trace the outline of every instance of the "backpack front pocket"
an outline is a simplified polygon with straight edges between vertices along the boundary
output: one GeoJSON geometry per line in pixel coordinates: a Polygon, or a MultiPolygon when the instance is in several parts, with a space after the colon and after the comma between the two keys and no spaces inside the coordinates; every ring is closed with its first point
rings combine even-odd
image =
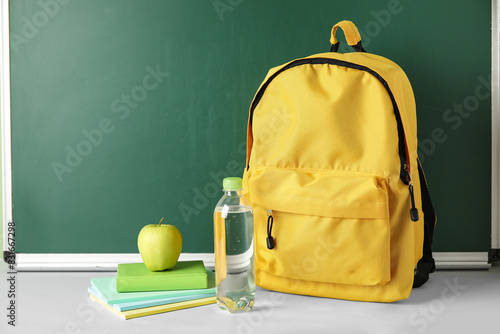
{"type": "Polygon", "coordinates": [[[355,285],[383,285],[390,281],[390,238],[388,184],[387,178],[373,175],[271,168],[267,168],[255,172],[249,180],[250,199],[254,207],[255,225],[256,268],[272,275],[298,280],[355,285]],[[274,242],[274,248],[269,249],[267,240],[271,236],[274,242]]]}

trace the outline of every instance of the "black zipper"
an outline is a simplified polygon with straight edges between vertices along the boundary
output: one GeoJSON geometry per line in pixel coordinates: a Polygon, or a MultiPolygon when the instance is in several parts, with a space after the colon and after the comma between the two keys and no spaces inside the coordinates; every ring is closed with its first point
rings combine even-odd
{"type": "Polygon", "coordinates": [[[267,247],[269,249],[273,249],[275,246],[275,242],[273,237],[272,234],[273,223],[274,219],[272,210],[268,209],[267,210],[268,219],[267,222],[267,239],[266,237],[267,247]]]}
{"type": "MultiPolygon", "coordinates": [[[[278,75],[287,70],[298,66],[305,65],[327,64],[340,66],[364,71],[369,73],[379,80],[386,89],[391,99],[397,124],[398,138],[398,150],[400,161],[400,179],[404,184],[409,186],[410,192],[410,198],[412,205],[410,212],[413,221],[418,221],[418,210],[415,208],[413,192],[413,184],[411,178],[411,173],[408,161],[407,154],[406,140],[404,128],[402,121],[400,112],[393,94],[389,87],[388,83],[375,71],[365,66],[341,60],[328,58],[306,58],[293,61],[280,69],[271,76],[268,79],[261,87],[257,93],[253,101],[250,109],[249,124],[253,126],[253,117],[254,111],[261,99],[265,91],[269,85],[278,75]]],[[[248,158],[247,171],[249,168],[249,160],[248,158]]]]}

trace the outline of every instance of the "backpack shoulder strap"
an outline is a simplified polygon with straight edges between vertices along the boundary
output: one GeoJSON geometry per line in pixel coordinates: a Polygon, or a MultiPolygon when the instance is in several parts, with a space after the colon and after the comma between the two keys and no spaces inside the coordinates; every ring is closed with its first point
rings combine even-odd
{"type": "Polygon", "coordinates": [[[413,287],[416,288],[420,287],[428,281],[430,273],[433,273],[436,269],[431,247],[433,240],[433,234],[437,219],[431,200],[427,182],[420,161],[417,159],[420,182],[421,188],[422,210],[424,214],[424,231],[423,254],[422,258],[419,261],[415,270],[413,287]]]}

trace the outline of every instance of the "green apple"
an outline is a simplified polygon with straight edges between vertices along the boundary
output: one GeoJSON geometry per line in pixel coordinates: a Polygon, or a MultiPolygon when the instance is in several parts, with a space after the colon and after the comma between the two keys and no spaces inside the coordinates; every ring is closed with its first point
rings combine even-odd
{"type": "Polygon", "coordinates": [[[143,227],[138,236],[138,248],[144,263],[150,271],[160,271],[173,268],[177,262],[182,249],[182,237],[180,232],[175,226],[167,224],[162,226],[163,217],[158,224],[150,224],[143,227]]]}

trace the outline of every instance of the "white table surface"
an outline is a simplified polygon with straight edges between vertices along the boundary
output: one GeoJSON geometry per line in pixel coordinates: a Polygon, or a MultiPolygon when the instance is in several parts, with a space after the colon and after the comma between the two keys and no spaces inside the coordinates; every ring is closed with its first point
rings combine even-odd
{"type": "Polygon", "coordinates": [[[424,333],[500,333],[500,267],[479,271],[439,271],[431,275],[431,279],[424,287],[414,290],[409,299],[389,304],[357,302],[284,294],[257,288],[255,306],[251,312],[234,315],[220,310],[215,304],[128,320],[123,319],[89,299],[87,291],[91,277],[114,276],[115,272],[21,272],[16,274],[16,328],[7,325],[7,280],[6,267],[2,264],[5,277],[0,285],[2,311],[0,333],[58,334],[63,333],[224,333],[379,333],[387,334],[424,333]],[[455,292],[450,292],[450,284],[457,287],[455,292]]]}

